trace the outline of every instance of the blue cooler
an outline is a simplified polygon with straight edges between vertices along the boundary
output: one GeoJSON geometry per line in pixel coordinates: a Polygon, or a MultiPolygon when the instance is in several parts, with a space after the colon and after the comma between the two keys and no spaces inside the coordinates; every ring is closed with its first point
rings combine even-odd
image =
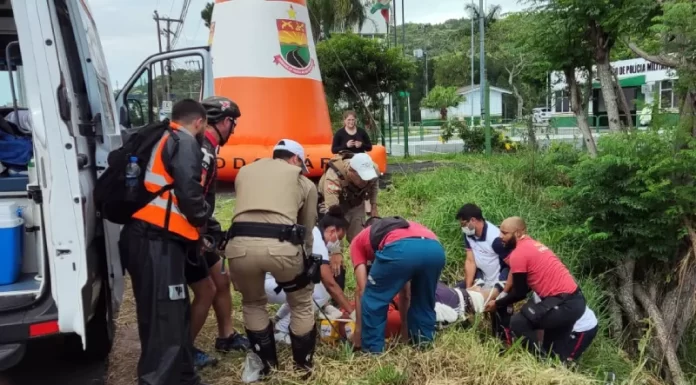
{"type": "Polygon", "coordinates": [[[20,276],[23,256],[23,233],[24,235],[23,219],[20,215],[16,202],[0,202],[0,285],[9,285],[17,282],[20,276]]]}

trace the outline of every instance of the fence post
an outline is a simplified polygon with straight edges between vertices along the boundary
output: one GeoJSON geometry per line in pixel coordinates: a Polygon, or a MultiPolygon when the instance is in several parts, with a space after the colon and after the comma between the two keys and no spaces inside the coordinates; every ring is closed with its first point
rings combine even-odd
{"type": "MultiPolygon", "coordinates": [[[[403,116],[402,121],[403,119],[404,133],[404,157],[407,158],[409,157],[408,139],[409,139],[409,117],[408,119],[409,112],[406,103],[401,103],[404,105],[402,110],[403,112],[403,116]]],[[[408,98],[409,92],[403,92],[404,98],[408,98]]]]}

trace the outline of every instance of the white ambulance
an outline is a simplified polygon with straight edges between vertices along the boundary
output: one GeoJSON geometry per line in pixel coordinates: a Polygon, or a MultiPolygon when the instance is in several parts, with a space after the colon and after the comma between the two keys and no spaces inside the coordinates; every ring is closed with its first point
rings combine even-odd
{"type": "Polygon", "coordinates": [[[5,98],[0,114],[0,241],[0,290],[0,371],[15,365],[22,359],[29,339],[63,336],[73,340],[91,357],[105,357],[110,351],[114,335],[114,323],[123,293],[123,274],[117,245],[120,227],[97,218],[92,195],[96,179],[106,167],[106,157],[109,151],[121,146],[121,130],[142,126],[159,118],[157,108],[164,97],[157,97],[156,72],[176,59],[188,62],[193,58],[199,62],[200,88],[177,98],[212,95],[212,67],[207,47],[179,50],[151,56],[140,67],[115,99],[96,27],[85,0],[0,0],[0,98],[5,98]],[[27,151],[13,151],[11,143],[22,145],[28,142],[27,151]],[[22,166],[31,150],[32,162],[22,166]]]}

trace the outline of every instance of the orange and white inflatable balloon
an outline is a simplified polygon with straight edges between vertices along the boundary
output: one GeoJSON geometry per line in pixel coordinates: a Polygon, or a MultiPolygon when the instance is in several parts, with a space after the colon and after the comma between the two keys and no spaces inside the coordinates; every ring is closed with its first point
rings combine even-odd
{"type": "MultiPolygon", "coordinates": [[[[215,94],[230,98],[238,104],[242,114],[234,134],[226,145],[221,148],[218,157],[218,179],[225,181],[233,181],[240,167],[261,158],[271,156],[273,146],[282,138],[295,140],[304,146],[310,178],[321,176],[325,164],[331,157],[332,130],[310,23],[310,19],[305,0],[216,0],[211,23],[209,42],[213,59],[213,71],[215,82],[215,94]]],[[[386,172],[386,149],[382,146],[374,145],[370,155],[382,172],[386,172]]]]}

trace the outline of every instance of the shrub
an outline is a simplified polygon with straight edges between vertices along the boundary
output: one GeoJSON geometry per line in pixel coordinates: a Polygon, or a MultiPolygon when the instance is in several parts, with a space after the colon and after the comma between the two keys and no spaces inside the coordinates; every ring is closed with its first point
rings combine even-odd
{"type": "MultiPolygon", "coordinates": [[[[452,119],[445,122],[441,127],[441,140],[446,143],[457,134],[464,143],[464,152],[475,153],[483,153],[485,150],[485,127],[479,126],[469,127],[464,120],[452,119]]],[[[500,131],[491,128],[491,147],[493,151],[500,152],[508,152],[515,151],[517,145],[513,142],[500,131]]]]}

